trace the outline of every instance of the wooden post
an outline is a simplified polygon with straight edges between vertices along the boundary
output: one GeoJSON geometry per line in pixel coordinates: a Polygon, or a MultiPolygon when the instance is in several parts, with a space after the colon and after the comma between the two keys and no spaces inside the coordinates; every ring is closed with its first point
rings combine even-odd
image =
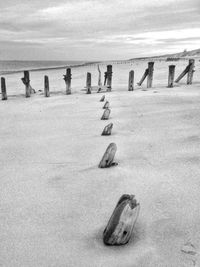
{"type": "Polygon", "coordinates": [[[104,102],[105,99],[105,95],[103,95],[100,100],[100,102],[104,102]]]}
{"type": "Polygon", "coordinates": [[[113,162],[117,149],[117,147],[115,143],[110,143],[110,144],[107,148],[100,162],[98,167],[101,168],[107,168],[112,166],[116,166],[118,164],[113,162]]]}
{"type": "Polygon", "coordinates": [[[189,68],[187,78],[187,84],[190,85],[192,84],[193,78],[194,68],[195,60],[194,59],[190,59],[189,62],[189,68]]]}
{"type": "Polygon", "coordinates": [[[140,87],[147,76],[148,74],[148,71],[150,70],[146,69],[141,79],[141,80],[137,83],[140,87]]]}
{"type": "Polygon", "coordinates": [[[98,91],[99,93],[102,87],[101,76],[101,71],[99,65],[98,66],[98,70],[99,74],[98,81],[98,91]]]}
{"type": "Polygon", "coordinates": [[[102,133],[102,136],[107,136],[111,135],[112,130],[113,126],[113,123],[111,123],[106,126],[105,127],[102,133]]]}
{"type": "Polygon", "coordinates": [[[1,86],[2,100],[7,100],[7,98],[6,85],[5,78],[3,77],[1,77],[1,86]]]}
{"type": "Polygon", "coordinates": [[[71,72],[71,68],[67,68],[66,71],[66,75],[62,75],[64,76],[63,80],[64,78],[66,85],[66,93],[67,95],[71,94],[71,75],[72,77],[71,72]]]}
{"type": "Polygon", "coordinates": [[[109,101],[106,101],[103,107],[103,109],[108,109],[110,104],[109,105],[109,101]]]}
{"type": "Polygon", "coordinates": [[[45,75],[44,78],[44,95],[45,97],[49,97],[50,96],[49,87],[49,80],[48,76],[45,75]]]}
{"type": "Polygon", "coordinates": [[[86,85],[87,91],[86,92],[87,94],[91,94],[91,73],[88,72],[87,75],[86,85]]]}
{"type": "Polygon", "coordinates": [[[107,85],[108,91],[111,91],[112,87],[112,65],[108,65],[107,68],[107,85]]]}
{"type": "Polygon", "coordinates": [[[139,213],[140,208],[140,204],[136,200],[134,195],[129,195],[125,194],[123,195],[122,195],[117,204],[115,208],[103,233],[103,238],[104,244],[109,245],[123,245],[128,243],[131,237],[135,223],[136,223],[139,213]]]}
{"type": "Polygon", "coordinates": [[[25,95],[27,98],[31,96],[31,91],[30,80],[29,71],[24,71],[24,77],[22,78],[21,79],[25,86],[25,95]]]}
{"type": "Polygon", "coordinates": [[[147,88],[151,88],[152,87],[153,77],[154,66],[154,62],[149,62],[148,65],[148,71],[147,84],[147,88]]]}
{"type": "Polygon", "coordinates": [[[134,89],[134,72],[132,69],[129,73],[129,78],[128,91],[133,91],[134,89]]]}
{"type": "Polygon", "coordinates": [[[111,110],[107,108],[108,109],[105,109],[103,114],[101,118],[101,120],[108,120],[111,112],[111,110]]]}
{"type": "Polygon", "coordinates": [[[107,72],[105,72],[104,75],[104,87],[106,85],[107,81],[107,72]]]}
{"type": "Polygon", "coordinates": [[[190,66],[189,64],[184,70],[178,77],[175,81],[177,83],[188,73],[190,66]]]}
{"type": "Polygon", "coordinates": [[[169,67],[168,82],[168,88],[173,88],[174,81],[175,71],[175,65],[170,65],[169,67]]]}

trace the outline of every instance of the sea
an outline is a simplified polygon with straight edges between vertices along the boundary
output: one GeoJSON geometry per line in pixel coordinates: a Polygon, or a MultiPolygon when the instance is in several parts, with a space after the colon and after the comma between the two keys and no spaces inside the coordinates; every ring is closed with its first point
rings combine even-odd
{"type": "Polygon", "coordinates": [[[76,66],[81,66],[89,63],[82,61],[29,61],[9,60],[0,60],[0,75],[7,74],[11,74],[24,71],[24,70],[33,71],[47,70],[52,69],[56,69],[69,67],[76,66]]]}

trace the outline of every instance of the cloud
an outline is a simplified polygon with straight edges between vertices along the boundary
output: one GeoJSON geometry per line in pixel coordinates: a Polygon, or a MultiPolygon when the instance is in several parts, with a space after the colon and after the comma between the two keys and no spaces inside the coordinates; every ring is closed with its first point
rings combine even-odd
{"type": "Polygon", "coordinates": [[[0,51],[2,47],[2,41],[6,41],[13,45],[13,51],[11,48],[9,53],[10,57],[16,56],[15,47],[16,43],[24,48],[23,57],[29,56],[30,51],[26,50],[26,46],[31,44],[37,48],[38,53],[36,54],[39,58],[43,57],[43,47],[49,50],[49,59],[67,59],[66,56],[70,55],[72,59],[87,59],[88,54],[87,49],[90,47],[89,60],[112,58],[127,58],[142,55],[150,51],[153,53],[160,51],[166,52],[167,48],[170,51],[175,48],[181,50],[187,48],[196,47],[199,39],[192,43],[192,38],[199,38],[200,26],[199,15],[200,9],[198,0],[167,0],[163,1],[159,0],[142,0],[138,1],[132,0],[64,0],[66,1],[45,0],[41,1],[37,0],[32,1],[26,0],[8,0],[0,3],[1,12],[0,17],[0,51]],[[68,49],[71,53],[65,53],[68,49]]]}

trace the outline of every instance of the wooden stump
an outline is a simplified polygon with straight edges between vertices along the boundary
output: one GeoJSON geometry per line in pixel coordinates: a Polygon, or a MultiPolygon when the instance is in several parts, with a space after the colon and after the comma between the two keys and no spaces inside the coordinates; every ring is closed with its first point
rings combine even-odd
{"type": "Polygon", "coordinates": [[[134,89],[134,72],[132,69],[129,73],[129,80],[128,87],[128,91],[133,91],[134,89]]]}
{"type": "Polygon", "coordinates": [[[110,102],[106,101],[103,107],[103,109],[108,109],[109,107],[109,103],[110,102]]]}
{"type": "Polygon", "coordinates": [[[107,85],[108,91],[111,91],[112,87],[112,65],[108,65],[107,68],[107,85]]]}
{"type": "Polygon", "coordinates": [[[25,86],[25,95],[27,98],[31,96],[31,91],[30,80],[29,71],[24,71],[24,77],[22,78],[21,79],[23,83],[25,86]]]}
{"type": "Polygon", "coordinates": [[[87,74],[86,85],[87,90],[86,91],[87,94],[91,94],[91,73],[88,72],[87,74]]]}
{"type": "Polygon", "coordinates": [[[107,168],[112,166],[116,166],[118,164],[113,162],[117,149],[117,147],[115,143],[110,143],[110,144],[107,148],[100,162],[98,167],[101,168],[107,168]]]}
{"type": "Polygon", "coordinates": [[[123,245],[128,243],[131,237],[134,226],[138,217],[140,208],[140,204],[136,200],[134,195],[129,195],[123,194],[125,195],[122,195],[117,204],[107,225],[103,233],[103,240],[104,244],[109,245],[123,245]]]}
{"type": "Polygon", "coordinates": [[[7,100],[6,84],[5,78],[3,77],[1,77],[1,88],[2,100],[7,100]]]}
{"type": "Polygon", "coordinates": [[[151,88],[152,87],[153,79],[154,64],[154,62],[149,62],[148,65],[148,71],[147,84],[147,88],[151,88]]]}
{"type": "Polygon", "coordinates": [[[175,69],[175,65],[170,65],[169,68],[168,83],[168,88],[173,88],[174,83],[175,69]]]}
{"type": "Polygon", "coordinates": [[[50,96],[49,85],[49,80],[48,76],[45,75],[44,78],[44,95],[45,97],[49,97],[50,96]]]}
{"type": "Polygon", "coordinates": [[[113,126],[113,123],[111,123],[107,125],[104,129],[102,133],[102,136],[107,136],[111,135],[112,130],[113,126]]]}
{"type": "Polygon", "coordinates": [[[189,66],[187,78],[187,84],[190,85],[192,84],[193,78],[194,69],[195,65],[194,67],[195,61],[194,59],[190,59],[189,62],[189,66]]]}
{"type": "Polygon", "coordinates": [[[66,93],[67,95],[71,94],[71,76],[72,78],[71,72],[71,68],[67,68],[66,73],[66,75],[62,75],[65,77],[63,78],[66,84],[66,93]]]}
{"type": "Polygon", "coordinates": [[[103,114],[101,118],[101,120],[108,120],[110,115],[111,111],[110,109],[105,109],[103,114]]]}
{"type": "Polygon", "coordinates": [[[141,80],[137,83],[140,87],[148,75],[149,70],[147,69],[146,69],[141,79],[141,80]]]}
{"type": "Polygon", "coordinates": [[[105,99],[105,95],[103,95],[100,100],[100,102],[104,102],[105,99]]]}

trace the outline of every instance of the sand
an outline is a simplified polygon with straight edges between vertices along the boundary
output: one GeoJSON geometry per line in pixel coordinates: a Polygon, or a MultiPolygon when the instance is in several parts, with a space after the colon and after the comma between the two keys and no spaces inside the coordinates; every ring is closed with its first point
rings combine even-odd
{"type": "MultiPolygon", "coordinates": [[[[132,64],[113,65],[113,91],[105,94],[111,105],[111,119],[107,122],[100,120],[103,103],[99,102],[102,94],[94,93],[88,96],[81,90],[85,84],[85,73],[90,70],[93,74],[93,83],[98,82],[96,65],[73,70],[72,96],[64,95],[65,84],[62,78],[63,70],[31,73],[32,86],[38,90],[43,88],[43,74],[51,75],[50,84],[52,93],[50,98],[44,98],[40,92],[28,99],[24,98],[24,88],[19,79],[22,74],[6,75],[9,100],[0,102],[1,139],[0,146],[1,153],[0,158],[1,169],[0,174],[0,201],[1,205],[0,222],[0,266],[7,267],[38,267],[85,266],[98,267],[102,266],[115,267],[181,267],[200,266],[199,254],[200,238],[200,196],[199,192],[200,180],[199,166],[200,162],[200,103],[199,62],[197,66],[193,86],[185,86],[185,78],[180,85],[171,89],[166,88],[168,63],[157,62],[155,66],[154,88],[144,91],[138,88],[133,92],[127,92],[128,69],[135,68],[137,82],[147,64],[143,61],[132,64]],[[120,196],[125,193],[135,194],[141,206],[139,217],[131,240],[128,245],[120,247],[106,247],[102,241],[102,233],[120,196]],[[98,169],[98,164],[107,146],[114,141],[118,148],[116,160],[120,165],[107,169],[98,169]],[[112,135],[103,137],[101,133],[105,125],[112,121],[114,126],[112,135]]],[[[183,69],[187,62],[178,62],[177,67],[177,74],[183,69]]]]}

